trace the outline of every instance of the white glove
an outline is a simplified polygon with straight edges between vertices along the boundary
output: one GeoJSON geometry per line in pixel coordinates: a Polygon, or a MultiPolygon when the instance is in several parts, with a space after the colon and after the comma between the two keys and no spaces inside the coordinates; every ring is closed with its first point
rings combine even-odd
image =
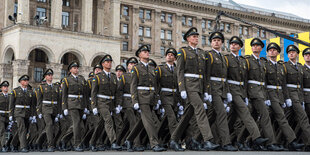
{"type": "Polygon", "coordinates": [[[9,119],[12,123],[13,120],[13,116],[10,116],[9,119]]]}
{"type": "Polygon", "coordinates": [[[208,95],[210,96],[208,98],[211,103],[212,101],[212,95],[208,95]]]}
{"type": "Polygon", "coordinates": [[[227,93],[227,100],[228,102],[232,102],[232,94],[231,93],[227,93]]]}
{"type": "Polygon", "coordinates": [[[32,122],[31,120],[32,125],[33,123],[37,123],[36,117],[33,117],[32,122]]]}
{"type": "Polygon", "coordinates": [[[158,104],[161,105],[161,100],[158,100],[158,104]]]}
{"type": "Polygon", "coordinates": [[[206,91],[204,94],[204,101],[210,100],[209,99],[209,95],[206,91]]]}
{"type": "Polygon", "coordinates": [[[158,110],[160,106],[160,104],[156,104],[156,107],[155,105],[154,110],[158,110]]]}
{"type": "Polygon", "coordinates": [[[245,103],[248,107],[249,102],[248,98],[245,98],[245,103]]]}
{"type": "Polygon", "coordinates": [[[283,103],[282,106],[282,108],[286,108],[287,107],[286,103],[283,103]]]}
{"type": "Polygon", "coordinates": [[[182,112],[180,109],[178,112],[179,117],[180,115],[181,117],[184,113],[183,109],[182,112]]]}
{"type": "Polygon", "coordinates": [[[36,116],[33,116],[33,120],[36,120],[36,116]]]}
{"type": "Polygon", "coordinates": [[[302,107],[304,111],[305,109],[305,102],[300,103],[302,104],[302,107]]]}
{"type": "Polygon", "coordinates": [[[84,110],[84,113],[88,115],[89,113],[90,115],[90,112],[86,107],[84,110]]]}
{"type": "Polygon", "coordinates": [[[205,103],[203,103],[204,109],[207,110],[208,108],[207,104],[205,103]]]}
{"type": "Polygon", "coordinates": [[[112,110],[110,113],[111,117],[113,114],[112,110]]]}
{"type": "Polygon", "coordinates": [[[58,117],[55,117],[55,122],[58,122],[59,121],[58,117]]]}
{"type": "Polygon", "coordinates": [[[38,117],[40,119],[42,119],[42,114],[39,114],[38,117]]]}
{"type": "Polygon", "coordinates": [[[161,117],[163,117],[165,113],[165,109],[163,108],[160,109],[161,117]]]}
{"type": "Polygon", "coordinates": [[[30,120],[32,122],[33,119],[31,115],[29,118],[29,122],[30,120]]]}
{"type": "Polygon", "coordinates": [[[86,118],[86,114],[83,114],[82,119],[85,120],[86,118]]]}
{"type": "Polygon", "coordinates": [[[63,115],[61,113],[59,116],[60,119],[63,119],[63,115]]]}
{"type": "Polygon", "coordinates": [[[98,112],[97,108],[95,108],[92,110],[94,115],[97,115],[98,113],[98,112]]]}
{"type": "Polygon", "coordinates": [[[67,116],[68,114],[68,109],[65,109],[64,111],[64,115],[67,116]]]}
{"type": "Polygon", "coordinates": [[[271,104],[270,100],[266,100],[265,103],[267,106],[271,106],[271,104]]]}
{"type": "Polygon", "coordinates": [[[285,104],[286,102],[287,107],[291,107],[292,105],[292,100],[290,99],[286,99],[285,104]]]}
{"type": "Polygon", "coordinates": [[[229,113],[230,109],[230,107],[228,105],[226,108],[226,112],[229,113]]]}
{"type": "Polygon", "coordinates": [[[137,110],[139,109],[139,104],[137,103],[134,104],[134,109],[137,110]]]}
{"type": "Polygon", "coordinates": [[[179,107],[180,112],[181,111],[185,110],[184,109],[184,108],[181,104],[179,107]]]}
{"type": "Polygon", "coordinates": [[[138,112],[141,113],[141,109],[139,109],[138,112]]]}
{"type": "Polygon", "coordinates": [[[182,99],[186,99],[187,98],[187,94],[186,91],[181,91],[181,97],[182,99]]]}

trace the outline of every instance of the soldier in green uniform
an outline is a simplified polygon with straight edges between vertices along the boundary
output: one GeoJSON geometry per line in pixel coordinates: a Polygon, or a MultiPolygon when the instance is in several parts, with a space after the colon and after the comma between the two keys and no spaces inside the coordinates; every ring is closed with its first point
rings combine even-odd
{"type": "Polygon", "coordinates": [[[55,145],[54,138],[55,133],[54,132],[55,128],[54,130],[55,122],[56,124],[59,120],[59,115],[61,112],[60,95],[59,86],[56,84],[52,82],[53,78],[53,74],[54,74],[52,69],[47,69],[43,75],[43,76],[46,80],[46,83],[39,86],[39,90],[37,92],[37,107],[38,111],[37,111],[39,119],[40,117],[41,119],[43,114],[44,121],[46,126],[45,127],[48,148],[48,152],[54,152],[55,145]]]}
{"type": "MultiPolygon", "coordinates": [[[[260,134],[259,129],[249,110],[247,106],[249,104],[246,92],[246,84],[247,80],[246,75],[247,77],[246,63],[245,58],[239,55],[239,50],[243,47],[243,43],[241,39],[237,36],[233,36],[229,41],[230,45],[230,49],[231,53],[225,56],[226,61],[228,66],[227,69],[227,82],[229,86],[230,93],[232,94],[232,100],[233,106],[231,115],[235,120],[238,116],[243,123],[249,133],[255,144],[259,145],[267,141],[269,139],[263,138],[262,139],[260,134]]],[[[246,149],[250,149],[247,143],[242,143],[238,142],[239,151],[240,150],[248,151],[246,149]]]]}
{"type": "Polygon", "coordinates": [[[304,99],[306,112],[308,116],[309,119],[310,117],[310,48],[307,48],[303,50],[303,56],[305,61],[304,68],[303,81],[303,85],[304,99]]]}
{"type": "Polygon", "coordinates": [[[81,119],[83,115],[83,112],[86,106],[87,101],[86,97],[87,95],[86,93],[87,85],[86,81],[83,76],[79,75],[79,65],[77,62],[73,62],[69,65],[68,70],[71,74],[65,78],[63,79],[62,88],[62,107],[65,116],[70,115],[73,123],[73,139],[74,150],[79,152],[84,150],[83,149],[81,145],[80,146],[82,133],[81,132],[82,127],[81,124],[81,119]]]}
{"type": "Polygon", "coordinates": [[[28,75],[24,75],[20,77],[18,81],[21,85],[13,90],[10,99],[10,103],[9,107],[10,111],[10,115],[9,120],[13,122],[13,118],[17,120],[18,133],[20,144],[21,152],[28,152],[26,135],[28,131],[29,123],[29,119],[34,112],[35,108],[34,103],[35,98],[33,95],[32,89],[29,86],[29,77],[28,75]]]}
{"type": "Polygon", "coordinates": [[[111,143],[111,149],[114,150],[120,150],[121,148],[116,142],[116,135],[115,130],[113,126],[113,120],[111,114],[111,108],[115,103],[115,98],[118,97],[117,90],[117,78],[115,74],[111,72],[112,59],[111,55],[107,54],[101,59],[100,63],[103,67],[103,71],[97,74],[93,80],[92,84],[91,97],[91,104],[92,110],[94,115],[100,114],[101,115],[99,116],[103,118],[105,125],[104,123],[105,130],[111,143]]]}
{"type": "Polygon", "coordinates": [[[283,61],[278,61],[277,63],[277,57],[280,53],[281,52],[281,48],[275,43],[270,43],[267,47],[267,53],[270,61],[266,61],[266,79],[267,97],[271,102],[271,107],[272,111],[271,115],[275,118],[279,126],[279,127],[286,138],[287,141],[291,150],[295,150],[299,149],[304,146],[303,145],[296,142],[296,136],[293,130],[289,124],[285,116],[283,108],[292,106],[292,102],[288,95],[288,91],[286,86],[285,67],[283,61]]]}
{"type": "MultiPolygon", "coordinates": [[[[299,125],[302,131],[303,136],[306,137],[310,137],[310,127],[309,120],[305,111],[305,107],[303,87],[303,82],[304,68],[301,64],[297,62],[297,57],[299,53],[299,49],[294,45],[289,45],[286,50],[286,51],[288,55],[289,61],[285,62],[286,72],[286,78],[288,93],[289,98],[292,100],[292,106],[293,107],[289,108],[290,113],[287,113],[292,115],[294,116],[286,116],[292,120],[288,121],[291,122],[296,121],[299,125]]],[[[306,138],[304,142],[307,151],[310,147],[310,139],[306,138]]]]}
{"type": "Polygon", "coordinates": [[[164,151],[167,150],[159,145],[158,136],[158,124],[155,113],[154,114],[153,108],[155,101],[156,95],[155,86],[156,88],[155,68],[151,65],[149,65],[149,56],[150,50],[148,45],[142,45],[136,52],[136,56],[139,57],[140,61],[132,70],[131,85],[130,90],[131,92],[132,102],[134,105],[134,109],[141,109],[141,119],[144,127],[148,136],[151,147],[155,152],[164,151]]]}
{"type": "Polygon", "coordinates": [[[188,46],[180,48],[177,57],[177,64],[176,69],[178,81],[178,85],[181,97],[184,100],[186,100],[186,105],[185,112],[183,116],[175,130],[171,136],[170,147],[177,151],[182,151],[182,149],[177,142],[178,142],[179,138],[183,134],[191,119],[195,119],[198,125],[198,128],[203,138],[203,144],[200,150],[214,150],[220,146],[211,142],[213,138],[207,114],[205,110],[207,107],[205,101],[207,101],[209,96],[208,93],[210,89],[206,82],[206,52],[199,48],[197,48],[198,43],[198,39],[199,33],[197,32],[197,28],[193,27],[188,30],[182,38],[188,42],[188,46]]]}
{"type": "Polygon", "coordinates": [[[0,135],[1,151],[3,152],[7,152],[8,150],[8,146],[6,146],[6,131],[9,125],[9,99],[11,95],[11,94],[8,93],[8,89],[9,83],[8,81],[3,81],[0,85],[2,93],[1,91],[0,96],[0,135]]]}
{"type": "Polygon", "coordinates": [[[262,129],[263,133],[264,136],[269,139],[266,143],[267,145],[267,149],[273,151],[278,151],[282,150],[281,148],[276,145],[275,137],[273,129],[271,124],[271,120],[269,115],[268,106],[272,105],[271,104],[270,101],[266,100],[265,77],[266,68],[265,63],[266,58],[260,58],[260,53],[264,47],[264,43],[258,38],[254,38],[251,42],[251,46],[252,48],[253,54],[249,56],[246,56],[247,68],[247,75],[248,79],[247,84],[247,88],[248,98],[250,99],[250,103],[253,105],[255,112],[259,113],[260,117],[260,118],[259,122],[262,129]]]}

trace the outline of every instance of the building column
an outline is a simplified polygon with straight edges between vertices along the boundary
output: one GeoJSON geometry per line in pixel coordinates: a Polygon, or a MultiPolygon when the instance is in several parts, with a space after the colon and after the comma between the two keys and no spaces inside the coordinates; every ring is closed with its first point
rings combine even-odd
{"type": "Polygon", "coordinates": [[[161,10],[156,9],[154,13],[154,18],[153,22],[154,21],[153,27],[152,44],[153,46],[151,48],[151,52],[153,52],[152,55],[154,54],[156,56],[161,56],[161,52],[160,49],[162,42],[160,37],[161,33],[161,10]]]}
{"type": "Polygon", "coordinates": [[[132,13],[133,11],[132,17],[131,24],[130,28],[132,29],[129,30],[132,37],[131,40],[131,47],[133,48],[131,48],[134,53],[139,47],[138,48],[139,44],[139,32],[138,34],[139,30],[139,7],[137,6],[133,6],[133,10],[132,13]]]}
{"type": "Polygon", "coordinates": [[[13,73],[13,69],[12,64],[0,64],[0,78],[1,82],[6,81],[8,81],[10,85],[9,88],[12,90],[13,73]]]}
{"type": "Polygon", "coordinates": [[[51,19],[49,19],[51,22],[51,27],[59,29],[63,28],[62,27],[62,1],[58,0],[52,0],[51,3],[51,19]]]}
{"type": "Polygon", "coordinates": [[[53,82],[60,82],[61,78],[61,73],[63,66],[63,64],[55,63],[48,63],[50,64],[46,64],[46,69],[52,69],[54,73],[53,76],[53,82]]]}
{"type": "Polygon", "coordinates": [[[93,11],[93,0],[82,0],[82,18],[81,27],[81,31],[85,33],[93,33],[92,28],[92,21],[93,15],[92,17],[93,11]]]}
{"type": "Polygon", "coordinates": [[[14,12],[14,6],[15,4],[13,0],[5,0],[4,8],[5,10],[4,19],[5,17],[4,22],[4,27],[8,27],[9,25],[13,25],[14,23],[8,19],[9,14],[10,15],[13,16],[14,12]]]}
{"type": "Polygon", "coordinates": [[[197,30],[200,35],[198,41],[198,47],[202,48],[202,17],[197,17],[196,20],[196,26],[197,30]]]}
{"type": "MultiPolygon", "coordinates": [[[[175,46],[177,48],[180,48],[182,44],[182,14],[177,13],[175,16],[175,29],[176,33],[175,46]]],[[[179,49],[175,49],[177,50],[179,49]]]]}
{"type": "Polygon", "coordinates": [[[30,16],[29,14],[30,10],[29,1],[31,0],[18,0],[18,4],[17,19],[17,23],[26,24],[30,24],[30,16]]]}
{"type": "Polygon", "coordinates": [[[27,74],[28,74],[28,70],[30,63],[30,61],[29,60],[25,60],[17,59],[18,60],[14,60],[12,65],[13,69],[13,80],[12,85],[14,89],[15,87],[19,86],[18,80],[22,75],[27,74]]]}
{"type": "Polygon", "coordinates": [[[120,0],[111,0],[110,5],[111,11],[110,24],[109,29],[110,27],[110,35],[115,37],[119,37],[120,35],[120,31],[119,33],[120,29],[120,0]]]}
{"type": "Polygon", "coordinates": [[[99,34],[103,35],[104,33],[104,21],[105,17],[104,8],[104,2],[105,4],[104,0],[98,0],[97,3],[97,22],[96,33],[99,34]]]}
{"type": "Polygon", "coordinates": [[[89,74],[92,70],[93,68],[90,66],[82,66],[80,67],[79,68],[79,75],[85,76],[83,77],[86,79],[87,79],[89,74]]]}

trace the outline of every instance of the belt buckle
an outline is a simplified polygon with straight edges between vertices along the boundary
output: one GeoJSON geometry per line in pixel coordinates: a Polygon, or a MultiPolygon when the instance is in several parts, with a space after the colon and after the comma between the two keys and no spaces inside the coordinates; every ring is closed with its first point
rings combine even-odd
{"type": "Polygon", "coordinates": [[[224,78],[221,78],[221,81],[224,82],[224,78]]]}
{"type": "Polygon", "coordinates": [[[78,95],[78,99],[80,99],[80,95],[78,95]]]}
{"type": "Polygon", "coordinates": [[[172,89],[172,92],[175,92],[175,89],[172,89]]]}
{"type": "Polygon", "coordinates": [[[260,82],[261,87],[263,84],[263,82],[260,82]]]}
{"type": "Polygon", "coordinates": [[[202,75],[197,76],[200,78],[202,78],[202,75]]]}
{"type": "Polygon", "coordinates": [[[279,86],[277,84],[276,89],[279,90],[279,86]]]}
{"type": "Polygon", "coordinates": [[[300,88],[300,85],[297,84],[297,88],[300,88]]]}
{"type": "Polygon", "coordinates": [[[112,100],[112,96],[110,96],[110,100],[112,100]]]}
{"type": "Polygon", "coordinates": [[[26,109],[26,105],[24,105],[24,109],[26,109]]]}
{"type": "Polygon", "coordinates": [[[52,106],[54,104],[52,100],[51,102],[52,106]]]}
{"type": "Polygon", "coordinates": [[[242,84],[243,86],[243,82],[239,82],[241,86],[242,84]]]}

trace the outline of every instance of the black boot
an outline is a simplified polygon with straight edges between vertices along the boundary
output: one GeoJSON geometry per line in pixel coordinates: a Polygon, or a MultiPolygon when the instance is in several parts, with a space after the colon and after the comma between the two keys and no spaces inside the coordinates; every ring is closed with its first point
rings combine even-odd
{"type": "Polygon", "coordinates": [[[23,148],[19,151],[25,153],[29,152],[30,151],[26,148],[23,148]]]}
{"type": "Polygon", "coordinates": [[[55,152],[54,147],[48,147],[47,152],[55,152]]]}
{"type": "Polygon", "coordinates": [[[68,151],[66,144],[64,141],[61,141],[61,147],[62,151],[68,151]]]}
{"type": "Polygon", "coordinates": [[[186,149],[181,148],[179,144],[173,140],[171,140],[170,144],[170,148],[174,150],[175,151],[183,151],[186,149]]]}
{"type": "Polygon", "coordinates": [[[230,144],[229,144],[227,145],[222,146],[222,150],[227,151],[237,151],[239,150],[230,144]]]}
{"type": "Polygon", "coordinates": [[[293,151],[301,149],[303,146],[304,148],[304,144],[300,144],[295,141],[294,141],[290,143],[289,142],[288,148],[289,146],[289,149],[293,151]]]}
{"type": "Polygon", "coordinates": [[[207,141],[205,142],[204,142],[202,147],[201,150],[202,151],[206,151],[213,150],[217,149],[220,145],[216,144],[211,143],[213,142],[207,141]]]}
{"type": "Polygon", "coordinates": [[[83,152],[84,151],[82,147],[80,146],[78,146],[74,148],[74,151],[79,152],[83,152]]]}
{"type": "Polygon", "coordinates": [[[126,147],[126,150],[129,152],[133,152],[132,145],[130,141],[126,140],[124,143],[126,147]]]}
{"type": "Polygon", "coordinates": [[[155,146],[151,149],[155,152],[159,152],[166,151],[166,149],[162,147],[161,147],[158,145],[155,146]]]}
{"type": "Polygon", "coordinates": [[[272,145],[268,145],[267,148],[269,151],[283,151],[283,148],[278,147],[277,145],[271,144],[272,145]]]}
{"type": "Polygon", "coordinates": [[[93,145],[91,145],[90,148],[92,152],[97,152],[97,148],[93,145]]]}
{"type": "Polygon", "coordinates": [[[114,150],[121,150],[121,147],[115,143],[114,142],[111,146],[111,149],[114,150]]]}
{"type": "Polygon", "coordinates": [[[258,137],[260,138],[257,138],[252,142],[256,145],[261,145],[268,141],[270,139],[266,138],[258,137]]]}

